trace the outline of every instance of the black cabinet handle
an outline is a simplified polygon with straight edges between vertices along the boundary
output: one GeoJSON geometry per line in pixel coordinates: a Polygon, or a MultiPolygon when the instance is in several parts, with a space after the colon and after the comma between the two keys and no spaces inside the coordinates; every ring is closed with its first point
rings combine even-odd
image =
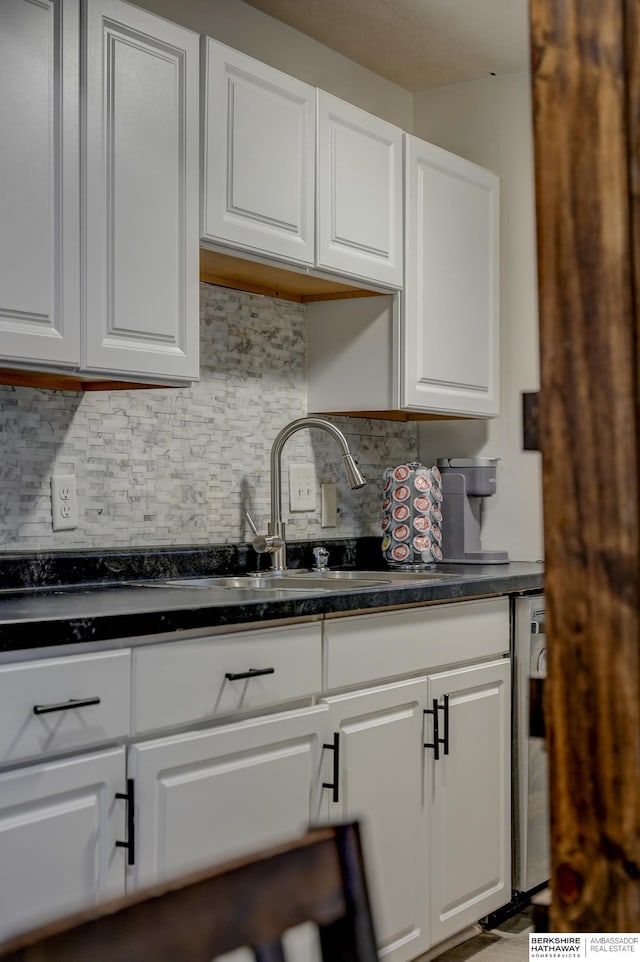
{"type": "Polygon", "coordinates": [[[443,745],[443,751],[444,755],[449,755],[449,694],[443,695],[443,706],[438,705],[438,700],[434,698],[432,702],[432,709],[424,709],[424,714],[433,716],[433,743],[424,743],[424,748],[433,748],[434,752],[434,760],[439,760],[440,756],[440,745],[443,745]],[[439,711],[443,710],[444,728],[444,735],[440,738],[439,727],[439,711]]]}
{"type": "Polygon", "coordinates": [[[444,703],[443,707],[444,715],[444,736],[442,741],[444,749],[444,755],[449,755],[449,694],[444,694],[443,699],[444,703]]]}
{"type": "Polygon", "coordinates": [[[432,702],[432,708],[423,710],[424,715],[433,715],[433,743],[424,743],[424,748],[433,748],[434,752],[434,759],[439,761],[439,746],[441,742],[439,735],[438,710],[438,704],[437,699],[434,698],[432,702]]]}
{"type": "Polygon", "coordinates": [[[339,784],[340,762],[339,753],[340,755],[340,736],[339,732],[335,732],[333,738],[333,743],[324,743],[323,748],[333,751],[333,782],[323,782],[321,786],[332,790],[332,800],[335,804],[339,802],[339,784]]]}
{"type": "Polygon", "coordinates": [[[115,843],[116,847],[127,848],[127,865],[133,865],[135,860],[135,812],[134,779],[127,779],[127,793],[115,793],[116,799],[121,799],[127,801],[127,840],[123,841],[117,840],[115,843]]]}
{"type": "Polygon", "coordinates": [[[259,669],[248,669],[247,671],[236,673],[226,673],[225,678],[230,681],[242,680],[275,673],[275,669],[272,667],[259,669]]]}
{"type": "Polygon", "coordinates": [[[83,699],[70,699],[65,702],[42,705],[37,705],[33,706],[33,714],[38,715],[47,713],[56,712],[96,705],[100,704],[101,700],[99,697],[91,697],[83,699]]]}

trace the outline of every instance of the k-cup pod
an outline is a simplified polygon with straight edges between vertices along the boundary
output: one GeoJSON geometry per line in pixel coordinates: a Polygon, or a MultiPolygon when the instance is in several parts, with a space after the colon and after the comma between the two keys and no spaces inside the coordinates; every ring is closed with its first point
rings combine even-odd
{"type": "Polygon", "coordinates": [[[390,509],[392,502],[390,497],[386,497],[383,499],[382,506],[382,510],[386,512],[390,509]]]}
{"type": "Polygon", "coordinates": [[[441,474],[437,466],[433,465],[430,470],[431,472],[431,476],[434,482],[439,486],[441,486],[441,474]]]}
{"type": "Polygon", "coordinates": [[[406,544],[396,544],[391,551],[391,556],[394,561],[400,563],[407,561],[410,555],[410,547],[406,544]]]}
{"type": "Polygon", "coordinates": [[[389,515],[385,514],[382,519],[381,526],[383,532],[387,531],[391,523],[391,519],[389,515]]]}
{"type": "Polygon", "coordinates": [[[423,534],[429,531],[431,527],[431,521],[428,515],[416,515],[413,519],[413,526],[416,531],[423,534]]]}
{"type": "Polygon", "coordinates": [[[401,484],[393,488],[391,496],[394,501],[399,502],[403,502],[408,500],[411,493],[408,485],[401,484]]]}
{"type": "Polygon", "coordinates": [[[443,500],[443,495],[441,490],[438,485],[434,484],[431,490],[431,495],[434,500],[441,503],[443,500]]]}
{"type": "Polygon", "coordinates": [[[404,522],[409,518],[411,513],[409,507],[405,504],[399,504],[394,507],[391,513],[394,521],[399,522],[404,522]]]}
{"type": "Polygon", "coordinates": [[[400,542],[406,541],[410,535],[410,529],[409,525],[403,523],[395,526],[391,532],[392,537],[395,541],[400,542]]]}
{"type": "Polygon", "coordinates": [[[411,470],[409,466],[405,464],[400,465],[393,469],[392,476],[394,481],[398,483],[406,482],[409,478],[411,474],[411,470]]]}
{"type": "Polygon", "coordinates": [[[382,548],[383,552],[388,550],[391,547],[392,541],[391,537],[388,533],[384,535],[382,542],[382,548]]]}
{"type": "Polygon", "coordinates": [[[433,561],[440,562],[444,559],[443,558],[442,552],[438,544],[432,543],[431,548],[431,552],[433,557],[433,561]]]}
{"type": "Polygon", "coordinates": [[[438,525],[434,524],[431,527],[431,535],[434,541],[435,541],[439,544],[443,543],[442,542],[442,534],[441,530],[438,525]]]}
{"type": "Polygon", "coordinates": [[[442,512],[437,505],[433,505],[430,511],[430,514],[433,521],[440,525],[442,524],[443,518],[442,512]]]}
{"type": "Polygon", "coordinates": [[[421,514],[426,514],[430,511],[432,507],[432,503],[430,499],[424,496],[420,496],[413,499],[413,506],[416,511],[421,514]]]}
{"type": "Polygon", "coordinates": [[[419,535],[413,538],[413,546],[416,551],[422,553],[426,552],[431,550],[431,541],[427,536],[423,535],[419,535]]]}
{"type": "Polygon", "coordinates": [[[427,495],[433,486],[433,482],[429,476],[425,474],[416,474],[413,481],[416,491],[427,495]]]}

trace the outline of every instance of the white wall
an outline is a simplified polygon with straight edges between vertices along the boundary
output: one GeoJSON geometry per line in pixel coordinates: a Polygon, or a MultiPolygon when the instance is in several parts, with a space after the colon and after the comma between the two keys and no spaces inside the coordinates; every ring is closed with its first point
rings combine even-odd
{"type": "Polygon", "coordinates": [[[507,549],[512,560],[537,560],[543,557],[541,474],[540,454],[522,451],[521,392],[538,390],[539,378],[533,155],[529,75],[523,73],[496,77],[415,93],[413,133],[497,172],[501,179],[501,405],[502,415],[489,421],[422,422],[419,431],[419,451],[422,462],[429,464],[444,456],[499,456],[497,495],[485,502],[482,538],[484,548],[507,549]]]}
{"type": "Polygon", "coordinates": [[[309,37],[238,0],[136,0],[137,4],[198,32],[212,37],[310,84],[321,88],[406,130],[411,131],[413,104],[412,94],[309,37]]]}

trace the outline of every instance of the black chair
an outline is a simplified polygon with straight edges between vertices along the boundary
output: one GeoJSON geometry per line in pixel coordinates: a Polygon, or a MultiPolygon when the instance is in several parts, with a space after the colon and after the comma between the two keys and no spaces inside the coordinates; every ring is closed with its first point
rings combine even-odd
{"type": "Polygon", "coordinates": [[[0,946],[0,962],[207,962],[235,949],[248,945],[258,962],[285,962],[282,937],[288,929],[308,921],[317,924],[323,962],[379,962],[377,953],[357,822],[340,826],[315,829],[291,843],[141,891],[50,924],[0,946]]]}

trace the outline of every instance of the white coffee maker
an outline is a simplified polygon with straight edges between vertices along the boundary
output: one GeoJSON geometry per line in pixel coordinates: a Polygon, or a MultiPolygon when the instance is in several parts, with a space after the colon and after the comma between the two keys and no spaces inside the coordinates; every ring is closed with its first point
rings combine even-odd
{"type": "Polygon", "coordinates": [[[443,458],[436,461],[442,477],[443,504],[442,539],[443,563],[496,564],[506,563],[510,560],[506,551],[482,550],[480,536],[483,499],[496,493],[496,469],[498,458],[443,458]]]}

